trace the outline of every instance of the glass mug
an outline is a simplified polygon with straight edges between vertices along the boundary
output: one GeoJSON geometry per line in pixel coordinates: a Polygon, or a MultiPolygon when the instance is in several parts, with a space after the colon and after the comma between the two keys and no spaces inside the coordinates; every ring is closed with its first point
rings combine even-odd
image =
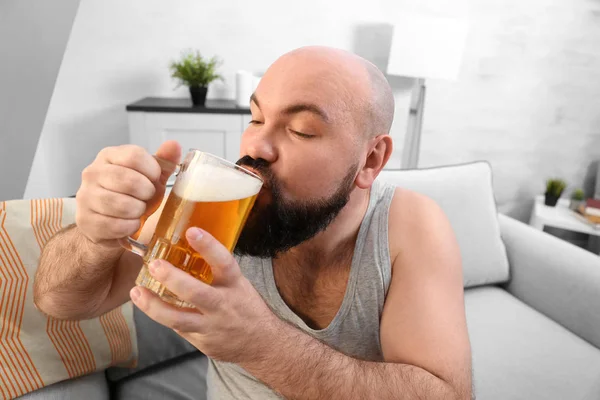
{"type": "MultiPolygon", "coordinates": [[[[148,264],[156,259],[163,259],[203,282],[210,284],[213,278],[211,268],[204,260],[187,242],[186,232],[189,227],[199,227],[210,233],[231,252],[234,248],[263,183],[259,176],[235,164],[199,150],[191,149],[178,169],[175,182],[160,216],[152,238],[147,247],[130,236],[119,241],[123,247],[143,257],[143,265],[135,284],[148,288],[168,303],[181,307],[194,307],[180,299],[152,277],[147,268],[148,264]]],[[[163,164],[168,162],[157,158],[158,163],[163,164]]]]}

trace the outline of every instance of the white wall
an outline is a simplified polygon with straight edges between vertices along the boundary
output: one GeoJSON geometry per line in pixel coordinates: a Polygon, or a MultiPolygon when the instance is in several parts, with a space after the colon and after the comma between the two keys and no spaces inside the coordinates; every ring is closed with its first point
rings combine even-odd
{"type": "MultiPolygon", "coordinates": [[[[414,1],[385,0],[381,1],[311,0],[288,2],[273,0],[248,1],[144,0],[82,0],[58,79],[26,191],[26,197],[66,196],[75,193],[80,181],[80,172],[103,147],[128,142],[125,105],[146,96],[188,97],[185,87],[174,91],[175,83],[169,77],[167,64],[185,48],[197,48],[208,56],[217,55],[224,60],[222,70],[227,82],[210,88],[209,97],[234,98],[235,71],[242,69],[264,71],[277,57],[294,48],[311,44],[327,45],[353,50],[358,46],[362,52],[373,52],[366,56],[377,57],[386,50],[374,51],[371,47],[389,46],[389,38],[377,43],[366,43],[359,35],[368,35],[372,24],[392,23],[394,14],[403,9],[427,9],[433,4],[414,1]]],[[[410,82],[399,80],[397,87],[399,110],[393,131],[400,151],[401,140],[405,130],[410,82]]],[[[399,166],[399,150],[392,165],[399,166]]]]}
{"type": "Polygon", "coordinates": [[[21,198],[24,192],[48,108],[63,55],[79,2],[79,0],[63,0],[56,4],[37,0],[0,0],[0,201],[21,198]]]}

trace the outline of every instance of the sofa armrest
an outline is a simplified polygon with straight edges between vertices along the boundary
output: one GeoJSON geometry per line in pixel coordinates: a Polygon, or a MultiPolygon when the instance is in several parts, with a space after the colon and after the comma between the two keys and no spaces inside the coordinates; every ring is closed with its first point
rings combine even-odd
{"type": "Polygon", "coordinates": [[[576,246],[503,215],[499,215],[501,234],[506,247],[511,273],[511,279],[505,288],[519,299],[552,319],[600,349],[600,257],[576,246]]]}

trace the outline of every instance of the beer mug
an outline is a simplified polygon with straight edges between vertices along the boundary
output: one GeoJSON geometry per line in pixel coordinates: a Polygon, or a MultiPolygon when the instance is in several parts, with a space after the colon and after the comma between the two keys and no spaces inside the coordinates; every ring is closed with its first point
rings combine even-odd
{"type": "MultiPolygon", "coordinates": [[[[186,232],[189,227],[199,227],[211,234],[231,252],[232,252],[263,183],[259,176],[235,164],[210,154],[192,148],[186,156],[177,173],[175,182],[159,218],[153,237],[147,247],[130,236],[120,241],[123,247],[143,257],[143,266],[136,280],[136,284],[147,288],[155,293],[165,301],[180,307],[194,307],[179,299],[163,285],[152,277],[147,268],[148,264],[157,259],[163,259],[196,278],[210,284],[213,278],[211,268],[197,252],[187,243],[186,232]]],[[[157,159],[161,164],[166,161],[157,159]]]]}

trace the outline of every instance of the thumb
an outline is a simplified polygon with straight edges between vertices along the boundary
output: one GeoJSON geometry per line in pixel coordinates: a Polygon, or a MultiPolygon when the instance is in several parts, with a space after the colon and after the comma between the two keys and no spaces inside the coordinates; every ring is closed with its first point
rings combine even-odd
{"type": "Polygon", "coordinates": [[[159,181],[161,185],[166,185],[168,179],[173,173],[176,170],[177,166],[180,162],[182,151],[181,147],[177,141],[170,140],[161,144],[155,154],[155,156],[161,167],[161,174],[159,181]]]}
{"type": "Polygon", "coordinates": [[[210,265],[213,276],[213,284],[224,286],[230,284],[242,276],[240,268],[234,257],[228,249],[212,235],[206,231],[196,227],[192,227],[186,230],[186,238],[191,247],[210,265]]]}

